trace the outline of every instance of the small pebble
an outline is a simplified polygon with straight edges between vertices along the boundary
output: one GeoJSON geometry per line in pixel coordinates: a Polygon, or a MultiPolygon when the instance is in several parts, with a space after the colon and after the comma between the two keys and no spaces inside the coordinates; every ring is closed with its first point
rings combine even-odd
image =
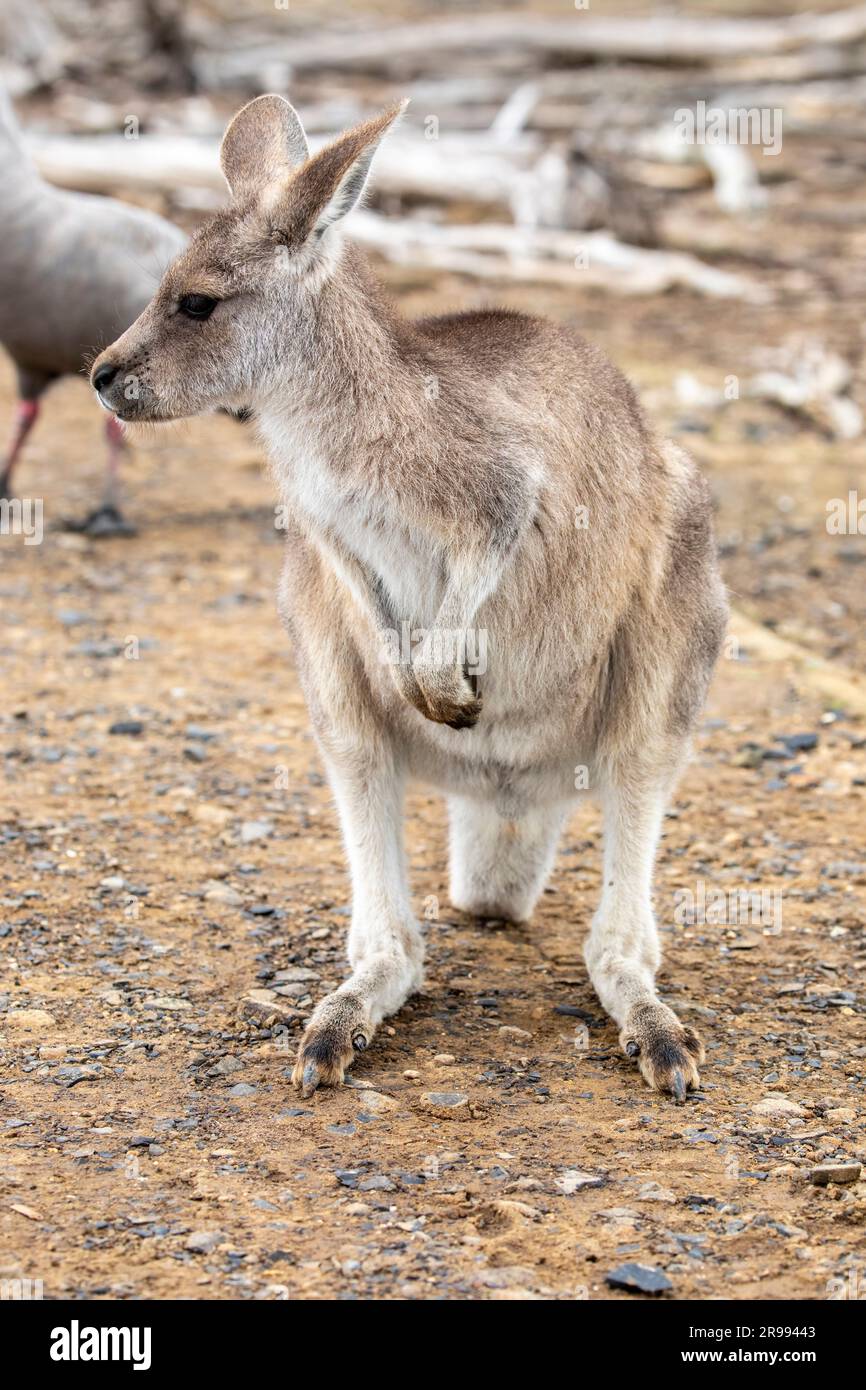
{"type": "Polygon", "coordinates": [[[422,1094],[421,1099],[424,1108],[434,1113],[451,1114],[461,1111],[468,1111],[468,1094],[457,1092],[428,1092],[422,1094]]]}
{"type": "Polygon", "coordinates": [[[826,1163],[813,1168],[810,1173],[810,1180],[813,1184],[823,1186],[833,1183],[843,1185],[849,1184],[859,1180],[861,1173],[861,1165],[858,1161],[849,1163],[826,1163]]]}
{"type": "Polygon", "coordinates": [[[185,1249],[194,1253],[206,1254],[212,1252],[223,1238],[221,1232],[209,1231],[198,1231],[190,1234],[185,1243],[185,1249]]]}
{"type": "Polygon", "coordinates": [[[612,1288],[624,1289],[628,1292],[655,1295],[671,1290],[673,1286],[669,1278],[659,1269],[635,1263],[626,1263],[606,1275],[605,1282],[612,1288]]]}

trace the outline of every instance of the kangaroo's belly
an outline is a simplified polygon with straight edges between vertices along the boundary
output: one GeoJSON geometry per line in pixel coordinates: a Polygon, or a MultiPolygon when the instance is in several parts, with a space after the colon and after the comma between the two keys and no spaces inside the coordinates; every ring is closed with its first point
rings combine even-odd
{"type": "Polygon", "coordinates": [[[563,717],[543,728],[513,724],[508,730],[487,723],[483,712],[474,728],[457,731],[428,723],[427,729],[416,726],[405,740],[408,768],[415,779],[444,792],[482,799],[494,803],[503,815],[518,817],[530,808],[551,801],[571,801],[588,790],[592,783],[593,752],[591,744],[564,711],[563,717]]]}
{"type": "MultiPolygon", "coordinates": [[[[471,728],[454,729],[426,718],[400,695],[391,666],[398,662],[410,663],[427,623],[435,619],[436,603],[431,601],[419,617],[397,619],[387,642],[339,575],[330,571],[312,541],[291,536],[281,605],[294,637],[306,651],[303,664],[322,718],[328,719],[327,689],[335,679],[351,685],[345,708],[372,701],[378,721],[386,721],[413,777],[442,791],[494,800],[509,815],[546,799],[569,800],[588,788],[596,736],[603,714],[605,653],[603,644],[590,644],[579,621],[564,621],[543,604],[550,625],[527,623],[520,596],[507,581],[494,603],[483,606],[470,632],[450,634],[465,666],[476,677],[483,704],[478,722],[471,728]]],[[[418,589],[407,579],[406,596],[412,615],[418,614],[418,589]]],[[[394,592],[399,594],[399,567],[394,564],[394,592]]],[[[404,567],[410,562],[404,551],[398,558],[404,567]]],[[[428,587],[433,583],[429,570],[423,570],[428,587]]]]}

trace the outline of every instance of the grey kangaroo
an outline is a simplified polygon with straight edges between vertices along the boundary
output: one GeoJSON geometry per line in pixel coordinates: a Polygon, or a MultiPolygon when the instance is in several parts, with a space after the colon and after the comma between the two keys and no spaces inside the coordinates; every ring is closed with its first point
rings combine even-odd
{"type": "Polygon", "coordinates": [[[358,250],[343,242],[342,224],[362,195],[375,150],[403,106],[356,126],[311,157],[298,115],[282,97],[267,94],[246,105],[229,124],[220,155],[232,198],[173,263],[144,314],[94,364],[91,381],[103,404],[125,421],[159,421],[252,404],[290,520],[280,604],[340,817],[351,871],[353,904],[347,947],[349,978],[316,1006],[300,1044],[293,1080],[304,1093],[341,1082],[346,1068],[422,981],[423,942],[410,902],[402,832],[404,786],[410,776],[443,789],[450,816],[450,896],[456,907],[481,918],[527,920],[550,872],[562,823],[587,782],[604,807],[604,887],[584,949],[591,982],[648,1084],[681,1100],[698,1081],[703,1044],[655,993],[660,951],[651,901],[652,870],[662,817],[718,654],[726,621],[706,486],[686,454],[652,434],[629,384],[596,348],[554,323],[506,311],[471,312],[409,323],[389,307],[358,250]]]}
{"type": "MultiPolygon", "coordinates": [[[[42,396],[50,384],[66,374],[79,373],[91,356],[130,324],[146,305],[165,268],[186,243],[184,232],[151,212],[110,199],[52,187],[44,182],[27,154],[7,95],[0,89],[0,153],[7,180],[0,215],[0,341],[10,354],[17,369],[19,400],[12,440],[6,458],[0,462],[0,498],[13,495],[13,470],[38,415],[42,396]]],[[[106,421],[108,462],[103,502],[80,527],[95,536],[125,535],[133,531],[121,515],[117,468],[124,435],[113,414],[106,421]]]]}

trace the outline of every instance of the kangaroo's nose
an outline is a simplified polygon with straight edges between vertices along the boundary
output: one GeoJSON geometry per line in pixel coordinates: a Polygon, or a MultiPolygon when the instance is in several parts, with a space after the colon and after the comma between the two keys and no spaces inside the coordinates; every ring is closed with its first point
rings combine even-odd
{"type": "Polygon", "coordinates": [[[92,376],[91,383],[94,389],[99,392],[107,388],[118,374],[118,368],[108,364],[104,364],[96,370],[92,376]]]}

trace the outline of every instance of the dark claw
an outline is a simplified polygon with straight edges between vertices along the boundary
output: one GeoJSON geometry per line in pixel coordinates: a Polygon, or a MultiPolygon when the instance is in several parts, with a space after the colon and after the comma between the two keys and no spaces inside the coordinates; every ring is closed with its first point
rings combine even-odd
{"type": "Polygon", "coordinates": [[[630,1057],[636,1057],[640,1052],[640,1044],[634,1040],[630,1040],[626,1045],[625,1052],[630,1057]]]}
{"type": "Polygon", "coordinates": [[[686,1097],[686,1083],[681,1069],[676,1069],[673,1073],[671,1080],[671,1090],[675,1100],[679,1104],[685,1103],[686,1097]]]}
{"type": "Polygon", "coordinates": [[[362,1051],[366,1049],[368,1045],[368,1041],[366,1037],[362,1032],[357,1032],[352,1039],[352,1044],[355,1051],[362,1051]]]}

